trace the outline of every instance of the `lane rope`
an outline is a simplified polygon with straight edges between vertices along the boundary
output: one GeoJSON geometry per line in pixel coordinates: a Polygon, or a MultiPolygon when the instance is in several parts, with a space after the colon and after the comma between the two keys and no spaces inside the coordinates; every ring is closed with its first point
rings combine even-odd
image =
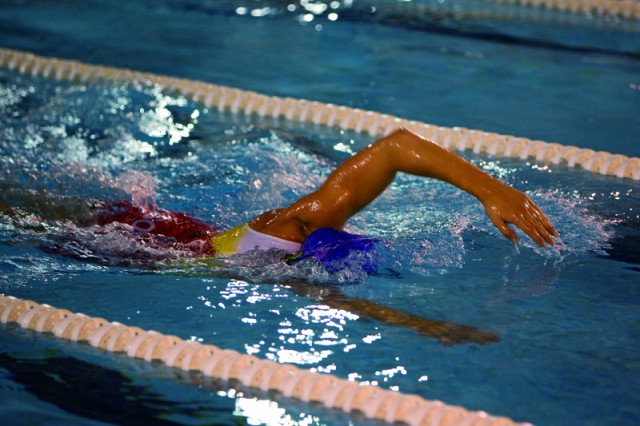
{"type": "Polygon", "coordinates": [[[636,20],[640,19],[640,2],[633,0],[490,0],[498,3],[528,7],[543,8],[565,12],[588,15],[613,16],[621,18],[636,20]]]}
{"type": "MultiPolygon", "coordinates": [[[[442,2],[408,3],[393,1],[380,4],[380,0],[368,1],[360,0],[357,4],[350,7],[357,7],[359,12],[368,13],[372,10],[383,15],[396,13],[400,16],[410,14],[414,16],[428,16],[439,11],[454,13],[458,16],[463,16],[475,18],[500,18],[502,15],[534,20],[540,19],[539,12],[545,9],[565,14],[565,19],[570,16],[587,19],[595,16],[614,18],[632,23],[640,18],[640,3],[636,0],[474,0],[464,0],[464,7],[460,8],[460,2],[442,2]],[[496,5],[503,6],[504,10],[496,10],[496,5]]],[[[557,16],[552,18],[562,23],[563,16],[557,16]]],[[[623,22],[615,22],[619,24],[623,22]]]]}
{"type": "Polygon", "coordinates": [[[246,386],[266,392],[276,391],[288,398],[292,398],[308,403],[318,403],[327,408],[352,413],[359,412],[368,418],[393,423],[398,422],[413,426],[426,425],[512,426],[518,424],[508,418],[492,416],[482,411],[469,411],[461,407],[447,405],[440,401],[429,401],[417,395],[405,394],[342,379],[332,375],[313,372],[288,364],[283,364],[193,341],[186,341],[181,338],[105,320],[34,302],[0,294],[0,322],[13,324],[41,333],[50,333],[62,339],[89,344],[93,347],[147,361],[160,361],[168,366],[187,371],[198,371],[209,377],[246,386]]]}
{"type": "Polygon", "coordinates": [[[562,164],[575,168],[579,167],[586,170],[604,175],[640,180],[640,158],[576,147],[460,127],[448,128],[400,118],[387,114],[309,100],[265,95],[260,93],[197,81],[170,77],[118,68],[85,64],[77,61],[43,57],[26,52],[0,48],[0,66],[27,75],[63,81],[72,81],[88,83],[101,81],[156,84],[169,93],[179,94],[192,101],[211,108],[236,114],[255,115],[259,117],[282,118],[296,122],[337,127],[350,131],[365,132],[375,137],[379,137],[389,133],[399,127],[405,127],[452,150],[462,151],[467,150],[496,157],[510,157],[524,160],[532,158],[539,162],[557,165],[562,164]]]}

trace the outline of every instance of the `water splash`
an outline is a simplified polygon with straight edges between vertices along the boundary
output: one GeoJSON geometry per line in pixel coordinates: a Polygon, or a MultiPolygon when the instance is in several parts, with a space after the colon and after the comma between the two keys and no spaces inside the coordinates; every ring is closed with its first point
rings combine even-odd
{"type": "Polygon", "coordinates": [[[156,180],[150,175],[136,171],[129,171],[115,177],[112,181],[112,187],[120,190],[127,194],[133,205],[156,204],[155,196],[157,185],[156,180]]]}

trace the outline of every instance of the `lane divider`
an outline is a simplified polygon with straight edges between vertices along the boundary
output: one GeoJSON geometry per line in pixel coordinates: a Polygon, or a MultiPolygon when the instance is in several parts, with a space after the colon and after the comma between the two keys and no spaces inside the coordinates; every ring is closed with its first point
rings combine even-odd
{"type": "Polygon", "coordinates": [[[270,96],[254,92],[197,81],[170,77],[118,68],[85,64],[77,61],[42,57],[30,53],[0,48],[0,66],[27,75],[52,79],[87,83],[103,81],[157,84],[167,92],[179,94],[192,101],[208,107],[237,114],[256,115],[260,117],[283,118],[297,122],[338,127],[345,130],[368,133],[375,137],[382,136],[399,127],[406,127],[425,137],[440,143],[448,149],[461,151],[468,150],[497,157],[509,157],[523,159],[534,159],[539,162],[554,164],[563,164],[573,168],[580,168],[604,175],[640,180],[640,158],[576,147],[460,127],[448,128],[400,118],[386,114],[327,103],[284,97],[270,96]]]}
{"type": "Polygon", "coordinates": [[[640,19],[640,2],[633,0],[491,0],[497,3],[510,4],[523,6],[543,8],[587,15],[591,14],[605,16],[615,16],[620,18],[633,19],[635,20],[640,19]]]}
{"type": "Polygon", "coordinates": [[[349,413],[359,412],[368,418],[392,423],[399,422],[412,426],[427,425],[509,426],[517,424],[508,418],[492,416],[482,411],[471,412],[461,407],[451,406],[439,401],[430,401],[416,395],[409,395],[338,378],[334,375],[311,372],[289,364],[283,364],[193,341],[186,341],[181,338],[105,320],[34,302],[0,294],[0,323],[10,323],[41,333],[51,333],[59,338],[76,342],[84,342],[96,348],[147,361],[160,361],[168,366],[188,371],[198,371],[207,376],[266,392],[275,391],[289,398],[322,404],[326,408],[339,410],[349,413]]]}
{"type": "MultiPolygon", "coordinates": [[[[377,13],[401,17],[409,15],[413,17],[429,16],[439,12],[451,13],[457,16],[478,19],[500,19],[517,18],[535,21],[539,20],[543,9],[561,12],[566,16],[547,16],[546,19],[559,23],[577,18],[587,21],[594,16],[615,17],[618,22],[611,22],[612,25],[628,23],[633,24],[640,18],[640,3],[636,0],[487,0],[465,1],[462,10],[459,3],[438,2],[424,3],[387,2],[381,5],[379,0],[370,1],[360,0],[357,4],[356,12],[369,13],[374,7],[377,13]],[[502,10],[495,7],[495,4],[506,6],[502,10]]],[[[631,26],[627,28],[637,28],[631,26]]]]}

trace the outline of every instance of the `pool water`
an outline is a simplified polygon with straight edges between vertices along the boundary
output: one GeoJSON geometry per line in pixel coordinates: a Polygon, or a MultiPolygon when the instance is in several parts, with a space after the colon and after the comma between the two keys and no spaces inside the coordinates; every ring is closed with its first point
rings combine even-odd
{"type": "MultiPolygon", "coordinates": [[[[316,265],[288,265],[272,254],[238,256],[224,261],[189,259],[179,250],[150,246],[125,229],[87,227],[91,204],[116,200],[155,201],[160,206],[193,214],[221,229],[242,223],[264,210],[284,205],[317,186],[339,161],[372,141],[368,136],[320,127],[220,113],[145,85],[83,85],[53,82],[0,70],[0,292],[308,368],[538,424],[635,424],[640,418],[638,361],[639,183],[601,176],[565,167],[464,154],[483,169],[526,191],[548,214],[562,236],[559,246],[543,251],[523,238],[517,249],[497,234],[474,199],[443,183],[402,175],[383,196],[349,223],[351,229],[380,239],[378,273],[370,275],[356,265],[332,275],[316,265]],[[470,341],[448,345],[428,333],[428,319],[477,328],[470,341]],[[363,300],[372,308],[386,307],[411,316],[411,327],[374,317],[355,303],[363,300]],[[486,333],[499,336],[499,342],[477,343],[486,333]]],[[[339,19],[316,18],[310,23],[278,2],[265,2],[272,14],[258,19],[224,2],[68,2],[64,4],[5,2],[1,5],[0,45],[50,55],[216,82],[271,94],[300,97],[367,108],[443,125],[458,125],[637,155],[638,60],[631,31],[616,33],[625,41],[607,49],[599,32],[570,43],[572,48],[542,47],[432,31],[421,21],[404,24],[391,13],[373,16],[344,7],[335,9],[339,19]],[[57,19],[30,19],[26,16],[53,16],[57,19]]],[[[0,347],[0,417],[13,423],[112,424],[147,423],[212,424],[293,422],[319,424],[367,423],[359,418],[241,389],[242,397],[225,385],[3,325],[0,347]]],[[[378,2],[380,10],[390,6],[396,2],[378,2]]],[[[481,33],[494,31],[495,21],[481,33]]]]}

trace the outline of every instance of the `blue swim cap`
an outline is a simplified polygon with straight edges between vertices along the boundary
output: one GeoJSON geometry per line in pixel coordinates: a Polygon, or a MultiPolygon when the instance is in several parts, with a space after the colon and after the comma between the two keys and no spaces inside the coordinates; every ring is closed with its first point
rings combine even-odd
{"type": "Polygon", "coordinates": [[[303,242],[299,252],[288,259],[288,263],[292,264],[310,258],[314,258],[318,260],[328,272],[334,273],[346,268],[357,267],[352,263],[357,263],[365,272],[370,273],[375,272],[376,268],[373,256],[363,256],[373,251],[378,240],[376,239],[350,233],[332,228],[321,228],[312,232],[303,242]]]}

